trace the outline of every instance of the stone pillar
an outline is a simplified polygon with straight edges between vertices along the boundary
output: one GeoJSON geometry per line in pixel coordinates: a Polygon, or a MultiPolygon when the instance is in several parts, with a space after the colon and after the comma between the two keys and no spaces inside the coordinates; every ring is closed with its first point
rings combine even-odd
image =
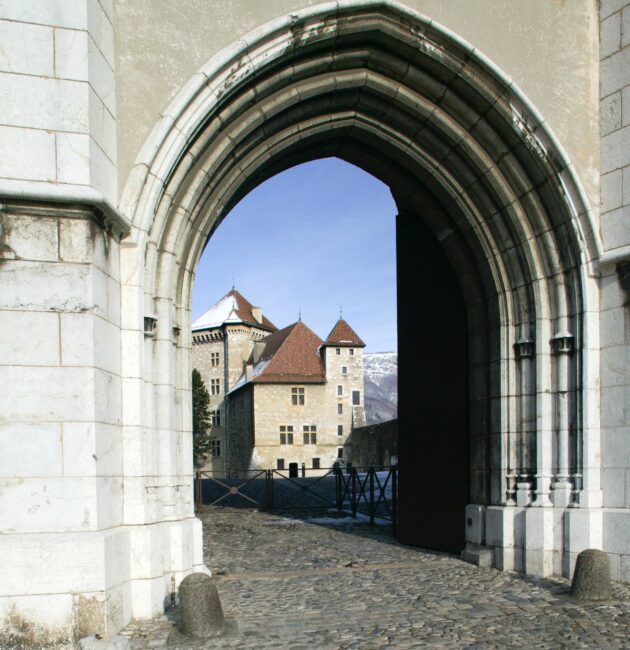
{"type": "Polygon", "coordinates": [[[125,623],[124,574],[129,561],[125,530],[118,528],[122,523],[122,453],[121,424],[119,240],[126,227],[123,221],[96,208],[47,202],[4,200],[0,212],[0,322],[3,334],[0,338],[0,382],[12,390],[1,392],[0,459],[0,556],[0,640],[13,619],[32,625],[42,640],[63,643],[64,639],[114,631],[125,623]]]}

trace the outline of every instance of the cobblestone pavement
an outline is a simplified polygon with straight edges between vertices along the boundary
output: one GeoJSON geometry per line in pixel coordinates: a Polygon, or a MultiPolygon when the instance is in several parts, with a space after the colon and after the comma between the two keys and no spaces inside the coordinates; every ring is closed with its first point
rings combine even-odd
{"type": "MultiPolygon", "coordinates": [[[[205,561],[215,576],[223,607],[232,629],[225,637],[177,646],[181,648],[286,648],[290,650],[416,648],[630,648],[630,587],[615,585],[613,601],[580,605],[567,598],[569,583],[563,579],[534,579],[468,565],[454,556],[406,547],[395,542],[387,531],[371,530],[367,525],[319,525],[260,512],[208,507],[203,514],[205,561]]],[[[176,610],[158,620],[133,624],[122,633],[132,637],[132,648],[164,647],[177,618],[176,610]]]]}

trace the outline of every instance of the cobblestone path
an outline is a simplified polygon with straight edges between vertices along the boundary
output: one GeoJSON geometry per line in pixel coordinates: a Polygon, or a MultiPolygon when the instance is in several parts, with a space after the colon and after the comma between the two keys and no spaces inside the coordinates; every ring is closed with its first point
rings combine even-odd
{"type": "MultiPolygon", "coordinates": [[[[612,602],[579,605],[567,598],[569,583],[563,579],[535,579],[475,567],[449,555],[429,552],[400,545],[385,531],[374,531],[363,525],[318,525],[259,512],[209,507],[203,514],[206,563],[215,576],[225,612],[236,628],[222,638],[177,648],[285,648],[293,650],[336,649],[435,648],[630,648],[630,587],[616,585],[612,602]]],[[[176,611],[158,620],[130,626],[123,633],[131,636],[133,648],[164,647],[176,618],[176,611]]]]}

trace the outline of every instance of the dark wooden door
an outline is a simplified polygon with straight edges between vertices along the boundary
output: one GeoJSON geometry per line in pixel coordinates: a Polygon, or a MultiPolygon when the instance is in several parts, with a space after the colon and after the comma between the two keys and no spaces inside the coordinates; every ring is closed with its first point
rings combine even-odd
{"type": "Polygon", "coordinates": [[[399,458],[399,539],[406,544],[459,553],[465,545],[465,508],[469,498],[468,440],[468,370],[466,314],[459,286],[450,264],[439,243],[417,216],[402,213],[397,219],[398,350],[399,364],[398,454],[399,458]]]}

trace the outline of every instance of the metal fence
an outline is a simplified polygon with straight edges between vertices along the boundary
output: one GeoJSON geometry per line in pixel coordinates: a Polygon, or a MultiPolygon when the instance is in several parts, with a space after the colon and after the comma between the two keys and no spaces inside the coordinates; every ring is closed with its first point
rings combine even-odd
{"type": "Polygon", "coordinates": [[[280,513],[307,515],[329,513],[333,511],[339,515],[346,513],[355,518],[364,516],[371,526],[378,524],[390,524],[395,535],[397,527],[398,472],[396,466],[381,469],[348,467],[344,469],[338,467],[309,470],[303,467],[300,473],[274,469],[244,471],[240,477],[219,478],[207,472],[197,472],[195,480],[195,507],[198,512],[206,505],[260,509],[280,513]]]}

